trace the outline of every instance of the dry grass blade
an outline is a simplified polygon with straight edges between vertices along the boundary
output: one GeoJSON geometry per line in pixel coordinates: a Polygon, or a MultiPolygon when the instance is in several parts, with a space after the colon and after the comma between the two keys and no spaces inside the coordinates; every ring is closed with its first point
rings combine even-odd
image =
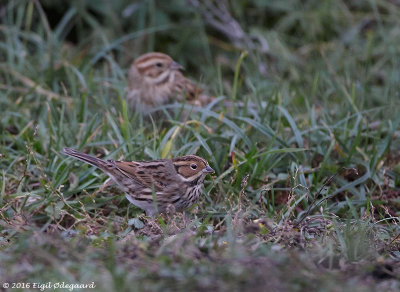
{"type": "MultiPolygon", "coordinates": [[[[65,98],[67,101],[71,101],[73,97],[69,96],[64,96],[49,90],[45,89],[34,81],[11,68],[3,64],[0,64],[0,68],[4,71],[2,72],[8,72],[12,74],[15,78],[26,86],[31,90],[32,90],[41,95],[42,95],[46,96],[48,100],[55,99],[61,99],[65,98]]],[[[15,89],[21,92],[24,89],[16,87],[18,88],[15,89]]]]}

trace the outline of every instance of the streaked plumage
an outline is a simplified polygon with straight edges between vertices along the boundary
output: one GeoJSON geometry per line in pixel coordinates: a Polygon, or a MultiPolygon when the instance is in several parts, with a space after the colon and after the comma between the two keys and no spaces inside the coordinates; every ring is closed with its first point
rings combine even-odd
{"type": "Polygon", "coordinates": [[[195,105],[202,106],[210,102],[212,98],[202,93],[202,89],[198,87],[185,77],[181,72],[182,67],[169,56],[165,54],[156,52],[152,52],[141,56],[134,61],[130,69],[128,79],[128,85],[126,90],[128,105],[137,111],[147,113],[155,107],[172,102],[174,98],[179,101],[185,100],[195,105]]]}
{"type": "Polygon", "coordinates": [[[152,216],[159,212],[165,212],[169,205],[173,205],[176,211],[182,211],[194,204],[199,198],[203,190],[203,183],[206,175],[214,171],[203,158],[193,155],[178,157],[171,159],[166,159],[150,161],[125,161],[103,160],[87,154],[79,152],[70,148],[64,148],[63,154],[73,157],[99,168],[113,179],[126,194],[127,199],[132,203],[145,211],[148,216],[152,216]],[[155,197],[157,204],[153,201],[155,197]]]}

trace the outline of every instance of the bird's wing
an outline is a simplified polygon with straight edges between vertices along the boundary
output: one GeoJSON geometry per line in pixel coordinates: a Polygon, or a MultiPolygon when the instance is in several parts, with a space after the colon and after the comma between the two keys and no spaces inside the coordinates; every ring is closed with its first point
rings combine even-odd
{"type": "Polygon", "coordinates": [[[176,174],[173,169],[169,168],[165,162],[133,162],[115,161],[114,163],[119,171],[124,175],[132,180],[132,184],[137,184],[143,189],[149,189],[158,192],[164,191],[169,186],[177,182],[173,179],[176,174]]]}

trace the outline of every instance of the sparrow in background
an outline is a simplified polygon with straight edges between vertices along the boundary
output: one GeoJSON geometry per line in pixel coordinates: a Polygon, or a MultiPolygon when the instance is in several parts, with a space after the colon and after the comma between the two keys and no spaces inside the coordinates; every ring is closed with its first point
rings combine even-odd
{"type": "Polygon", "coordinates": [[[180,70],[184,68],[176,62],[169,56],[165,54],[156,52],[152,52],[143,55],[136,59],[131,66],[128,77],[128,85],[126,89],[126,96],[129,106],[137,111],[140,111],[146,114],[150,112],[153,108],[161,105],[170,103],[175,99],[179,101],[185,100],[194,105],[199,106],[203,106],[209,103],[213,98],[203,94],[203,90],[197,86],[183,75],[180,70]]]}

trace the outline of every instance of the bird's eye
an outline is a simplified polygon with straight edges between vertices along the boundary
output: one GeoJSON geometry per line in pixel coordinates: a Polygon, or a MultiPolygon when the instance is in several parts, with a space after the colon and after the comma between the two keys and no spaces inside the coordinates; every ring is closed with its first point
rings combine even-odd
{"type": "Polygon", "coordinates": [[[192,164],[190,165],[191,169],[195,170],[196,168],[197,170],[197,165],[196,164],[192,164]]]}
{"type": "Polygon", "coordinates": [[[163,65],[163,64],[159,62],[157,63],[156,64],[157,67],[162,67],[163,65]]]}

